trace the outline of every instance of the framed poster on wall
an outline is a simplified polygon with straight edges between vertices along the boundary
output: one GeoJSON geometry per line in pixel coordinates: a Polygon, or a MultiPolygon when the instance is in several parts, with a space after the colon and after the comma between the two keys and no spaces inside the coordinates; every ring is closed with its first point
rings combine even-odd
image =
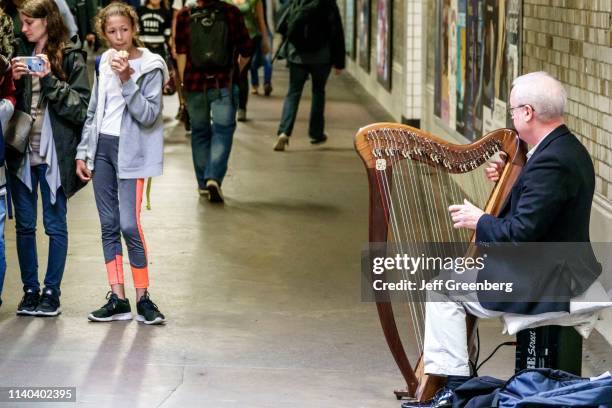
{"type": "Polygon", "coordinates": [[[370,69],[370,5],[371,0],[357,0],[357,29],[358,55],[359,65],[368,73],[370,69]]]}
{"type": "Polygon", "coordinates": [[[393,33],[392,22],[393,5],[391,0],[378,0],[377,5],[376,46],[376,61],[377,79],[389,92],[391,90],[392,44],[393,33]]]}
{"type": "Polygon", "coordinates": [[[436,0],[436,14],[438,30],[436,38],[434,92],[434,113],[443,124],[472,140],[476,139],[489,132],[509,125],[507,111],[511,82],[520,74],[521,60],[520,40],[521,26],[522,0],[436,0]]]}
{"type": "Polygon", "coordinates": [[[354,60],[356,55],[355,50],[355,0],[346,0],[345,15],[345,23],[344,27],[345,33],[345,43],[346,55],[350,58],[354,60]]]}

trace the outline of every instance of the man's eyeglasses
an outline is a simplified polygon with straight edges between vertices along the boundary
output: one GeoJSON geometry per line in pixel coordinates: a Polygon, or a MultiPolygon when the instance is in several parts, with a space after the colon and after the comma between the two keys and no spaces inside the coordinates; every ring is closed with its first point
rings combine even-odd
{"type": "Polygon", "coordinates": [[[527,107],[531,108],[532,111],[535,112],[535,110],[532,105],[528,104],[524,104],[517,106],[508,108],[507,111],[509,116],[512,117],[513,117],[513,111],[520,108],[527,107]]]}

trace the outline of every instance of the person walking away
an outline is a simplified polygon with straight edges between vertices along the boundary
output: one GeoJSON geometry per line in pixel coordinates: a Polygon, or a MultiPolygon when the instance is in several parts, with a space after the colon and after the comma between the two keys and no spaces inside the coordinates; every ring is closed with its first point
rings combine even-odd
{"type": "Polygon", "coordinates": [[[279,23],[279,31],[284,37],[284,43],[280,53],[287,59],[289,68],[289,88],[284,102],[281,119],[277,133],[277,139],[273,147],[275,151],[283,151],[289,143],[289,139],[292,134],[304,85],[309,75],[312,80],[312,96],[309,127],[310,144],[322,144],[328,139],[324,131],[325,88],[332,66],[338,76],[345,67],[345,46],[341,18],[335,0],[296,0],[290,4],[285,20],[279,23]]]}
{"type": "MultiPolygon", "coordinates": [[[[268,54],[270,50],[268,31],[265,22],[265,18],[262,0],[225,0],[239,8],[242,14],[251,39],[254,45],[254,51],[261,47],[261,52],[268,54]]],[[[253,61],[249,60],[246,69],[241,72],[238,83],[239,89],[239,102],[237,116],[237,121],[246,121],[247,117],[247,107],[249,91],[248,76],[252,62],[253,61]]]]}
{"type": "Polygon", "coordinates": [[[269,96],[272,92],[273,88],[271,84],[273,68],[271,58],[271,54],[273,46],[273,36],[270,29],[270,24],[272,12],[271,8],[273,4],[268,5],[268,0],[261,0],[260,2],[263,7],[264,22],[268,36],[268,42],[269,52],[265,53],[264,54],[261,41],[255,43],[256,47],[250,69],[251,79],[251,93],[255,95],[259,95],[259,68],[263,66],[264,76],[264,95],[269,96]]]}
{"type": "Polygon", "coordinates": [[[191,147],[199,194],[203,196],[208,195],[209,201],[216,203],[223,203],[224,199],[221,188],[227,169],[236,123],[236,111],[238,99],[238,89],[237,84],[240,72],[244,70],[253,51],[253,46],[241,13],[235,6],[218,0],[198,0],[197,7],[182,9],[177,16],[176,35],[177,60],[181,77],[183,77],[192,128],[191,147]],[[206,28],[200,23],[204,18],[211,22],[206,28]]]}

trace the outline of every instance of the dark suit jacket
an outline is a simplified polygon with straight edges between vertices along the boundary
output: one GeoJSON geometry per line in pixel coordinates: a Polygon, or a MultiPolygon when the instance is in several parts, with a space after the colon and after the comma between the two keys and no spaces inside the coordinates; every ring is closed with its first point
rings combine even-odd
{"type": "Polygon", "coordinates": [[[584,243],[587,244],[572,244],[576,250],[572,252],[570,261],[556,251],[554,262],[536,253],[521,257],[516,265],[491,262],[479,274],[478,281],[486,280],[502,282],[514,281],[516,290],[522,291],[521,295],[531,300],[542,299],[538,296],[551,291],[561,296],[554,301],[540,302],[504,302],[484,301],[479,297],[483,306],[488,309],[523,314],[536,314],[554,311],[569,311],[569,297],[582,293],[601,274],[601,265],[596,261],[589,243],[589,226],[591,207],[595,184],[594,168],[588,152],[566,126],[562,125],[557,128],[542,141],[526,164],[498,217],[483,215],[476,226],[476,242],[502,243],[507,242],[519,243],[534,242],[584,243]],[[526,262],[535,267],[530,274],[521,269],[526,262]],[[567,294],[565,300],[560,299],[567,294]]]}

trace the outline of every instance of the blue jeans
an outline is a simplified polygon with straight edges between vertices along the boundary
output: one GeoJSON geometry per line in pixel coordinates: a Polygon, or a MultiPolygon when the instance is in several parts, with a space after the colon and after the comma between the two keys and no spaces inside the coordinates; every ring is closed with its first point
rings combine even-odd
{"type": "Polygon", "coordinates": [[[296,118],[301,97],[304,85],[309,75],[312,80],[312,93],[311,108],[309,124],[309,136],[314,139],[322,139],[324,135],[325,86],[331,71],[331,64],[298,64],[289,62],[289,88],[284,102],[281,120],[278,130],[278,134],[284,133],[288,136],[291,136],[296,118]]]}
{"type": "Polygon", "coordinates": [[[6,195],[1,195],[0,198],[0,298],[2,293],[5,276],[6,269],[5,246],[5,239],[4,235],[6,212],[6,195]]]}
{"type": "Polygon", "coordinates": [[[17,252],[18,256],[24,290],[30,289],[39,290],[40,286],[38,278],[38,265],[36,237],[38,190],[39,184],[43,211],[43,221],[45,233],[49,238],[49,246],[47,270],[44,281],[45,287],[55,289],[59,293],[67,256],[68,242],[68,237],[66,216],[67,212],[67,198],[62,188],[57,189],[56,202],[53,206],[50,201],[50,188],[45,178],[46,164],[31,167],[31,176],[32,192],[16,176],[10,175],[10,187],[15,210],[17,252]]]}
{"type": "MultiPolygon", "coordinates": [[[[262,49],[262,38],[260,35],[258,40],[255,45],[255,49],[250,70],[251,76],[251,82],[252,86],[257,87],[259,86],[259,67],[263,66],[264,76],[264,84],[270,84],[272,79],[272,69],[271,58],[269,53],[264,55],[262,49]]],[[[272,36],[270,33],[269,40],[270,48],[272,48],[272,36]]]]}
{"type": "Polygon", "coordinates": [[[215,88],[209,89],[204,92],[187,92],[187,106],[191,122],[192,132],[191,139],[193,163],[199,188],[204,188],[207,180],[212,179],[221,184],[226,173],[234,132],[236,128],[236,114],[238,99],[238,87],[234,84],[232,96],[230,96],[229,88],[215,88]]]}

